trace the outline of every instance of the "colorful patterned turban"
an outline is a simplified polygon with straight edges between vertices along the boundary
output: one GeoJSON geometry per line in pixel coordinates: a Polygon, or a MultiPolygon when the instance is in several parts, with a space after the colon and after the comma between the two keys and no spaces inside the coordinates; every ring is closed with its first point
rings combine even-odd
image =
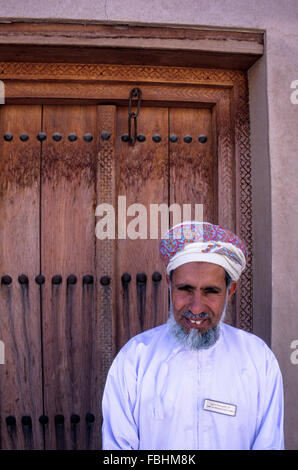
{"type": "Polygon", "coordinates": [[[222,266],[231,277],[233,281],[237,281],[246,265],[247,254],[245,245],[237,235],[219,226],[206,222],[188,221],[177,225],[170,229],[164,236],[160,243],[159,249],[161,257],[166,267],[166,271],[168,275],[179,266],[186,263],[198,261],[213,263],[222,266]]]}

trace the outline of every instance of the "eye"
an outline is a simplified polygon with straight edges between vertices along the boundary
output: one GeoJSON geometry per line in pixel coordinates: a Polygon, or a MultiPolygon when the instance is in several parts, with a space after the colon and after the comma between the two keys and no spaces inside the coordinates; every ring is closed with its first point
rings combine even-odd
{"type": "Polygon", "coordinates": [[[178,289],[178,290],[188,292],[192,292],[193,288],[191,286],[187,285],[183,286],[179,286],[178,289]]]}
{"type": "Polygon", "coordinates": [[[204,293],[207,294],[219,294],[220,292],[220,290],[215,288],[206,288],[205,290],[204,288],[204,293]]]}

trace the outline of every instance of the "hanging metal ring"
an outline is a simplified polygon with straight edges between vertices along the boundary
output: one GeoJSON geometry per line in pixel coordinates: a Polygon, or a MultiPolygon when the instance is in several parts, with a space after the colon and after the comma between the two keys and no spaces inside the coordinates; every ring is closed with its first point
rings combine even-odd
{"type": "Polygon", "coordinates": [[[137,139],[137,118],[139,114],[140,110],[142,95],[142,91],[138,88],[133,88],[130,92],[129,96],[128,115],[128,142],[132,145],[134,145],[137,139]],[[136,113],[132,111],[133,98],[137,98],[137,108],[136,113]],[[133,118],[133,134],[132,132],[132,128],[131,121],[133,118]]]}
{"type": "Polygon", "coordinates": [[[140,111],[141,102],[142,98],[142,93],[141,89],[137,88],[133,88],[130,92],[129,96],[129,100],[128,111],[129,117],[133,118],[137,118],[140,111]],[[132,104],[133,98],[137,98],[137,108],[136,113],[132,112],[132,104]]]}

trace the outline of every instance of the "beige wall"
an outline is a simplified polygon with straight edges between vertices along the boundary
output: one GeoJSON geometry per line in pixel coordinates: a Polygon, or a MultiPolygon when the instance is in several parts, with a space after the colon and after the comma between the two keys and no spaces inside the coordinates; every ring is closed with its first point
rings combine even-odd
{"type": "Polygon", "coordinates": [[[0,18],[68,20],[73,21],[82,20],[100,22],[167,24],[264,30],[266,34],[265,56],[256,63],[249,72],[251,115],[252,147],[253,206],[255,226],[254,230],[255,276],[255,294],[254,299],[256,335],[267,327],[266,337],[279,361],[284,376],[286,412],[286,448],[298,450],[298,364],[291,364],[291,342],[298,339],[298,312],[296,300],[296,284],[298,277],[297,221],[298,217],[297,150],[298,104],[291,104],[291,82],[298,79],[298,6],[297,0],[203,0],[53,0],[15,0],[11,2],[0,2],[0,18]],[[272,286],[262,285],[262,280],[272,275],[272,286]]]}

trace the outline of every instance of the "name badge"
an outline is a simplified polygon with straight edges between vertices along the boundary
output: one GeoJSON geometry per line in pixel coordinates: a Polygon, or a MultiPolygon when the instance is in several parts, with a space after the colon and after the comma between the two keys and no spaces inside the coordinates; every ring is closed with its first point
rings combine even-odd
{"type": "Polygon", "coordinates": [[[207,399],[204,400],[203,408],[204,410],[222,414],[230,416],[235,416],[236,414],[236,410],[237,406],[235,405],[207,399]]]}

